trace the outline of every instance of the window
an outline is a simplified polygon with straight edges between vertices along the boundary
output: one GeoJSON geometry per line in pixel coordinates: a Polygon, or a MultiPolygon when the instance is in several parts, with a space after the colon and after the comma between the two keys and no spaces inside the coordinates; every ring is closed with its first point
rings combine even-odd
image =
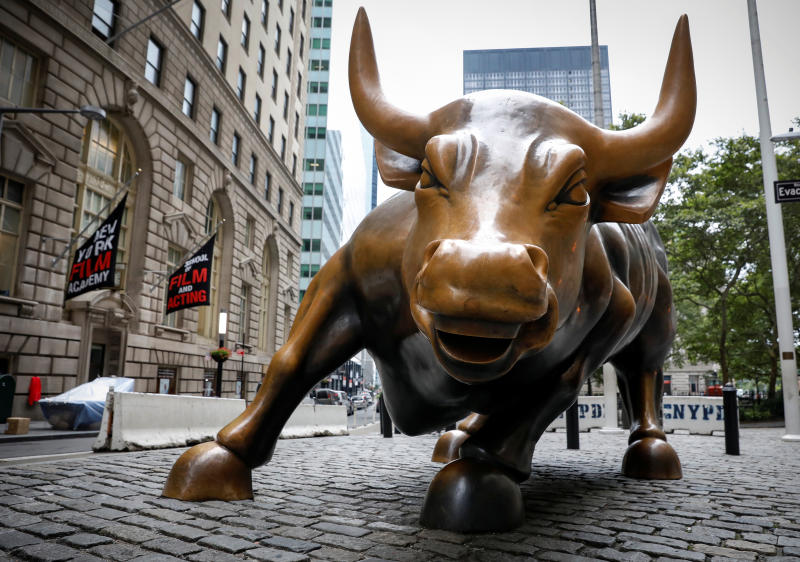
{"type": "Polygon", "coordinates": [[[173,185],[173,195],[177,198],[183,201],[188,200],[189,192],[188,185],[189,187],[191,168],[191,164],[182,158],[178,158],[176,161],[173,185]]]}
{"type": "Polygon", "coordinates": [[[219,134],[221,122],[221,114],[217,107],[212,107],[210,126],[210,140],[215,144],[219,145],[219,134]]]}
{"type": "Polygon", "coordinates": [[[265,176],[264,196],[266,201],[269,203],[270,199],[271,175],[268,171],[265,176]]]}
{"type": "Polygon", "coordinates": [[[321,28],[331,28],[331,17],[312,17],[312,27],[321,28]]]}
{"type": "Polygon", "coordinates": [[[330,61],[328,60],[310,59],[309,64],[309,70],[316,71],[329,71],[329,65],[330,61]]]}
{"type": "Polygon", "coordinates": [[[294,131],[294,135],[295,139],[298,139],[299,129],[300,116],[298,112],[295,112],[294,131]]]}
{"type": "Polygon", "coordinates": [[[248,343],[249,337],[249,323],[251,303],[251,289],[249,285],[243,284],[240,299],[240,316],[241,314],[240,323],[241,341],[244,343],[248,343]]]}
{"type": "Polygon", "coordinates": [[[306,109],[307,107],[307,115],[314,116],[327,116],[327,104],[307,104],[306,109]]]}
{"type": "Polygon", "coordinates": [[[303,220],[322,220],[322,207],[303,207],[303,220]]]}
{"type": "Polygon", "coordinates": [[[280,156],[281,160],[285,162],[286,144],[286,138],[283,134],[281,137],[281,141],[280,156]]]}
{"type": "Polygon", "coordinates": [[[307,2],[306,0],[302,0],[302,19],[305,19],[307,8],[307,2]]]}
{"type": "Polygon", "coordinates": [[[277,70],[273,69],[271,89],[271,97],[275,102],[277,99],[278,76],[277,70]]]}
{"type": "Polygon", "coordinates": [[[232,163],[238,167],[239,163],[240,135],[234,132],[232,142],[232,163]]]}
{"type": "Polygon", "coordinates": [[[290,201],[289,206],[289,216],[288,218],[289,226],[293,226],[293,218],[295,207],[295,206],[294,202],[290,201]]]}
{"type": "Polygon", "coordinates": [[[268,18],[269,6],[267,0],[261,0],[261,22],[262,26],[266,27],[268,23],[268,18]]]}
{"type": "Polygon", "coordinates": [[[249,249],[253,249],[255,238],[255,220],[251,217],[248,216],[245,223],[244,236],[245,240],[244,241],[245,246],[249,249]]]}
{"type": "Polygon", "coordinates": [[[231,10],[231,4],[230,0],[221,0],[221,10],[222,12],[228,20],[230,20],[231,10]]]}
{"type": "Polygon", "coordinates": [[[244,101],[245,92],[246,84],[246,75],[241,67],[239,67],[238,75],[237,80],[237,95],[240,101],[244,101]]]}
{"type": "Polygon", "coordinates": [[[277,211],[279,215],[282,213],[283,200],[284,196],[284,192],[282,188],[279,188],[278,196],[277,211]]]}
{"type": "Polygon", "coordinates": [[[160,85],[161,73],[163,58],[163,48],[156,40],[151,37],[148,42],[146,61],[145,74],[146,79],[158,87],[160,85]]]}
{"type": "Polygon", "coordinates": [[[275,122],[273,118],[270,116],[269,121],[268,132],[267,136],[270,143],[271,144],[272,144],[274,137],[275,122]]]}
{"type": "Polygon", "coordinates": [[[221,72],[224,73],[226,67],[228,47],[226,41],[220,36],[217,49],[216,65],[221,72]]]}
{"type": "MultiPolygon", "coordinates": [[[[132,177],[136,166],[130,141],[121,129],[110,118],[100,121],[88,121],[84,132],[77,178],[78,187],[75,199],[75,209],[73,213],[73,237],[95,219],[102,219],[101,210],[132,177]]],[[[118,270],[115,276],[115,285],[124,290],[125,281],[124,274],[128,265],[128,225],[133,224],[133,207],[136,200],[135,194],[136,186],[135,181],[130,188],[127,207],[123,214],[117,258],[118,270]]],[[[108,208],[105,214],[114,209],[108,208]]]]}
{"type": "Polygon", "coordinates": [[[275,42],[274,47],[275,53],[279,55],[280,51],[281,31],[281,27],[277,24],[276,23],[275,42]]]}
{"type": "Polygon", "coordinates": [[[301,72],[298,71],[297,76],[297,97],[300,98],[301,96],[302,88],[302,84],[303,78],[301,72]]]}
{"type": "Polygon", "coordinates": [[[254,119],[256,123],[260,124],[262,102],[261,98],[257,93],[255,97],[254,114],[254,119]]]}
{"type": "Polygon", "coordinates": [[[303,251],[320,251],[320,239],[303,239],[303,251]]]}
{"type": "Polygon", "coordinates": [[[304,194],[309,195],[323,195],[323,183],[315,183],[307,182],[303,184],[304,194]]]}
{"type": "MultiPolygon", "coordinates": [[[[221,256],[222,252],[215,251],[212,257],[210,283],[210,296],[209,300],[210,306],[199,306],[198,323],[198,334],[208,338],[217,338],[219,302],[218,289],[220,285],[221,256]]],[[[217,235],[215,245],[220,248],[224,248],[224,228],[216,230],[216,226],[220,223],[222,217],[218,206],[213,199],[209,199],[205,217],[205,234],[210,236],[215,230],[217,235]]]]}
{"type": "Polygon", "coordinates": [[[257,73],[259,77],[263,79],[264,71],[265,50],[263,44],[259,43],[259,47],[257,59],[257,73]]]}
{"type": "Polygon", "coordinates": [[[304,159],[304,171],[324,171],[324,159],[320,158],[321,159],[304,159]]]}
{"type": "Polygon", "coordinates": [[[283,12],[284,4],[284,0],[278,0],[279,9],[283,12]]]}
{"type": "Polygon", "coordinates": [[[294,30],[295,17],[295,13],[293,8],[290,8],[289,26],[289,30],[290,36],[293,36],[294,30]]]}
{"type": "Polygon", "coordinates": [[[284,93],[283,115],[284,120],[288,120],[289,104],[289,97],[288,92],[284,93]]]}
{"type": "Polygon", "coordinates": [[[92,31],[104,40],[113,36],[115,29],[115,25],[117,8],[115,0],[95,0],[94,3],[92,21],[92,31]]]}
{"type": "Polygon", "coordinates": [[[292,162],[292,175],[294,176],[296,175],[297,167],[297,155],[293,153],[292,162]]]}
{"type": "Polygon", "coordinates": [[[35,85],[38,62],[35,57],[15,44],[4,38],[0,37],[0,98],[4,98],[17,105],[24,106],[32,106],[34,101],[35,85]]]}
{"type": "Polygon", "coordinates": [[[319,49],[330,50],[330,38],[313,38],[311,42],[311,49],[319,49]]]}
{"type": "Polygon", "coordinates": [[[255,179],[257,171],[257,158],[253,152],[251,155],[249,167],[249,180],[251,184],[255,185],[255,179]]]}
{"type": "Polygon", "coordinates": [[[192,33],[198,40],[202,40],[204,28],[205,10],[202,4],[198,0],[194,0],[192,10],[191,22],[190,29],[192,33]]]}
{"type": "Polygon", "coordinates": [[[21,233],[24,195],[25,185],[4,176],[0,176],[0,296],[13,296],[15,289],[16,272],[21,233]]]}
{"type": "Polygon", "coordinates": [[[300,37],[300,39],[299,56],[301,60],[304,56],[305,37],[304,36],[301,32],[300,37]]]}
{"type": "Polygon", "coordinates": [[[326,138],[326,127],[306,127],[306,138],[315,139],[322,139],[326,138]]]}
{"type": "Polygon", "coordinates": [[[291,72],[292,58],[292,54],[291,50],[287,48],[286,72],[287,77],[289,77],[291,72]]]}
{"type": "Polygon", "coordinates": [[[247,52],[249,48],[250,24],[250,19],[245,14],[242,21],[241,36],[241,45],[247,52]]]}
{"type": "Polygon", "coordinates": [[[188,75],[185,80],[183,99],[182,112],[190,118],[194,118],[195,96],[196,84],[188,75]]]}
{"type": "Polygon", "coordinates": [[[328,93],[328,82],[308,82],[309,86],[308,89],[309,93],[328,93]]]}
{"type": "MultiPolygon", "coordinates": [[[[182,258],[185,252],[181,249],[173,244],[169,244],[167,254],[167,274],[170,275],[179,269],[183,265],[182,258]]],[[[166,298],[165,301],[165,316],[162,324],[178,329],[180,322],[179,316],[182,315],[182,311],[179,311],[166,314],[166,298]]]]}

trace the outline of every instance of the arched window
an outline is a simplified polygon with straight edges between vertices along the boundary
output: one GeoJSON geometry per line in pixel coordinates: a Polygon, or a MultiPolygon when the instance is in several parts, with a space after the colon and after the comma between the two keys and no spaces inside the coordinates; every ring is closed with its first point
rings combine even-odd
{"type": "MultiPolygon", "coordinates": [[[[114,208],[103,209],[114,196],[131,178],[136,167],[131,143],[121,128],[110,119],[100,121],[89,121],[84,130],[81,154],[81,164],[78,169],[78,186],[75,197],[75,211],[73,217],[73,236],[77,235],[88,223],[97,218],[84,236],[88,236],[114,208]]],[[[135,182],[132,182],[123,216],[120,234],[115,281],[116,288],[124,289],[128,259],[128,248],[129,244],[128,225],[132,224],[133,205],[135,200],[135,182]]]]}
{"type": "MultiPolygon", "coordinates": [[[[221,267],[221,257],[223,245],[223,228],[217,231],[212,260],[210,295],[210,306],[199,306],[198,334],[212,339],[217,337],[219,305],[219,283],[221,267]]],[[[221,219],[219,207],[211,197],[207,205],[205,219],[205,234],[210,235],[215,231],[221,219]]]]}

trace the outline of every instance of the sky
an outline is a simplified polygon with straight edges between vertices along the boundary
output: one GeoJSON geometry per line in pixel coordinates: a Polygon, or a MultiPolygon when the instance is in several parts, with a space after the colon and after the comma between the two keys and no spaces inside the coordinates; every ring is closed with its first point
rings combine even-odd
{"type": "MultiPolygon", "coordinates": [[[[402,0],[334,0],[328,118],[328,128],[342,131],[346,239],[362,216],[365,182],[361,130],[351,102],[347,80],[347,61],[352,26],[358,7],[364,5],[370,20],[384,93],[393,104],[422,115],[462,96],[463,50],[590,45],[589,0],[402,0]]],[[[599,44],[608,46],[612,107],[615,123],[622,112],[650,114],[655,107],[675,23],[683,12],[689,15],[698,90],[698,105],[694,128],[684,147],[709,147],[712,138],[759,134],[747,0],[596,0],[599,44]]],[[[800,0],[759,0],[757,5],[772,134],[787,132],[800,111],[800,0]]],[[[391,188],[380,186],[379,202],[392,194],[391,188]]]]}

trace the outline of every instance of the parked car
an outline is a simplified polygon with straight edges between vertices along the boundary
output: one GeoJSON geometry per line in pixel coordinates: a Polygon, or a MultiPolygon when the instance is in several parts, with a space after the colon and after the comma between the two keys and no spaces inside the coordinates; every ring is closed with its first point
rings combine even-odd
{"type": "Polygon", "coordinates": [[[354,395],[351,400],[352,403],[355,409],[363,409],[367,407],[367,402],[363,395],[354,395]]]}
{"type": "Polygon", "coordinates": [[[361,393],[361,394],[366,401],[367,405],[371,405],[374,401],[374,400],[371,393],[367,391],[365,391],[361,393]]]}
{"type": "Polygon", "coordinates": [[[346,406],[348,416],[352,414],[354,410],[352,402],[348,398],[346,394],[342,391],[330,389],[317,389],[316,391],[312,391],[311,396],[314,400],[316,404],[327,405],[342,405],[346,406]]]}

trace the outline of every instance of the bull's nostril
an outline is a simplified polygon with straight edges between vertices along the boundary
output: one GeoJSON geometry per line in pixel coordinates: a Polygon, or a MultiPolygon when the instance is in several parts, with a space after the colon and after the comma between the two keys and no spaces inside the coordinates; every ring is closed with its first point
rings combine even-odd
{"type": "Polygon", "coordinates": [[[431,242],[426,246],[423,259],[423,265],[428,263],[431,259],[438,249],[442,241],[443,240],[439,239],[431,242]]]}
{"type": "Polygon", "coordinates": [[[547,254],[540,247],[529,244],[524,244],[527,252],[530,258],[534,268],[543,279],[546,279],[548,274],[549,262],[547,254]]]}

